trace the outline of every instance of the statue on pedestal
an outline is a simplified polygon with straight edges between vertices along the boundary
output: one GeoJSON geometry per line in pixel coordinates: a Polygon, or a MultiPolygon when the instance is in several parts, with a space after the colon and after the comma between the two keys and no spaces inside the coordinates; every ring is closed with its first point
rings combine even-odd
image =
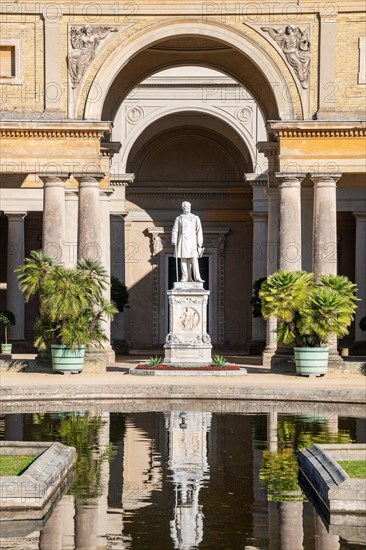
{"type": "Polygon", "coordinates": [[[181,267],[182,273],[181,282],[204,282],[200,275],[198,260],[199,257],[202,257],[204,249],[202,248],[203,242],[203,236],[201,223],[199,217],[191,213],[191,204],[185,200],[182,204],[182,214],[176,218],[172,232],[172,243],[175,247],[175,257],[181,259],[181,267]]]}

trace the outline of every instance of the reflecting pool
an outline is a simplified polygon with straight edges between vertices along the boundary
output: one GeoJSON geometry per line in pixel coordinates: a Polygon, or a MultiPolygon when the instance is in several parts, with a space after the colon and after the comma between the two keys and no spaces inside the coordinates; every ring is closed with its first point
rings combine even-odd
{"type": "Polygon", "coordinates": [[[170,550],[218,549],[237,550],[352,550],[365,548],[356,527],[345,539],[343,533],[327,528],[298,485],[298,470],[296,450],[314,443],[351,442],[365,443],[365,418],[341,415],[336,410],[324,415],[305,408],[303,414],[293,414],[269,407],[267,412],[228,412],[194,404],[184,403],[153,412],[115,412],[80,409],[72,412],[41,412],[3,415],[1,425],[1,439],[21,439],[25,441],[57,441],[77,447],[78,458],[74,482],[46,519],[44,527],[32,530],[32,524],[18,533],[0,530],[0,545],[1,549],[82,550],[170,550]]]}

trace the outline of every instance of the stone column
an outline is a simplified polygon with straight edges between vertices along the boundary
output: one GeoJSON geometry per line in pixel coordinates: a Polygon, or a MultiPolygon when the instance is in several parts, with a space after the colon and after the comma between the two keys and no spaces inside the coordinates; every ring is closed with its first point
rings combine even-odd
{"type": "Polygon", "coordinates": [[[69,267],[72,268],[76,266],[77,260],[78,223],[78,192],[77,188],[65,188],[65,214],[66,218],[65,239],[64,253],[65,257],[65,267],[69,267]]]}
{"type": "Polygon", "coordinates": [[[356,219],[356,233],[355,256],[355,282],[358,287],[357,295],[361,300],[358,304],[355,316],[355,339],[357,351],[362,354],[366,354],[366,331],[361,331],[359,324],[360,320],[366,315],[366,286],[365,282],[366,274],[366,212],[354,212],[353,214],[356,219]]]}
{"type": "MultiPolygon", "coordinates": [[[[268,198],[268,222],[267,229],[268,233],[267,240],[267,276],[273,274],[278,268],[278,246],[279,224],[279,195],[278,188],[274,187],[269,187],[266,191],[268,198]]],[[[277,322],[273,317],[266,323],[266,347],[262,355],[262,361],[263,365],[268,366],[271,364],[271,357],[275,354],[277,347],[276,330],[277,322]]]]}
{"type": "Polygon", "coordinates": [[[314,203],[313,226],[313,269],[316,279],[322,274],[337,274],[337,234],[336,211],[336,184],[341,175],[317,174],[319,175],[311,175],[314,185],[314,203]]]}
{"type": "Polygon", "coordinates": [[[49,174],[39,176],[42,180],[44,184],[43,224],[42,230],[43,236],[43,249],[45,253],[52,256],[58,261],[63,262],[64,258],[65,226],[65,187],[66,175],[60,175],[49,174]]]}
{"type": "MultiPolygon", "coordinates": [[[[268,225],[267,220],[268,216],[267,212],[256,212],[252,211],[250,214],[253,219],[253,254],[252,277],[253,285],[256,280],[267,276],[267,227],[268,225]]],[[[252,341],[251,346],[255,348],[260,347],[260,343],[266,341],[266,328],[265,321],[261,318],[252,318],[252,341]]],[[[262,351],[263,347],[259,350],[262,351]]]]}
{"type": "Polygon", "coordinates": [[[22,293],[19,289],[16,269],[24,263],[24,219],[27,213],[25,212],[16,213],[4,212],[8,219],[8,235],[7,258],[7,303],[6,308],[15,315],[16,325],[8,327],[8,336],[9,340],[24,340],[24,322],[25,312],[24,297],[22,293]]]}
{"type": "MultiPolygon", "coordinates": [[[[101,252],[101,261],[107,273],[108,280],[110,281],[111,267],[111,254],[110,231],[110,197],[114,190],[110,188],[100,188],[100,218],[101,234],[100,238],[101,252]]],[[[108,337],[108,341],[103,346],[108,350],[110,355],[109,360],[114,363],[115,355],[110,345],[111,327],[111,323],[109,319],[104,319],[102,325],[102,327],[108,337]]],[[[111,296],[110,287],[109,285],[104,292],[104,298],[109,301],[111,296]]]]}
{"type": "Polygon", "coordinates": [[[296,174],[276,173],[276,177],[279,183],[280,218],[279,222],[279,269],[292,271],[301,270],[301,182],[300,175],[296,174]]]}
{"type": "MultiPolygon", "coordinates": [[[[314,202],[313,225],[313,270],[316,280],[321,275],[337,275],[337,230],[336,207],[336,184],[341,174],[318,174],[310,176],[314,183],[314,202]]],[[[343,364],[343,360],[339,355],[337,349],[337,339],[335,335],[329,338],[329,361],[328,366],[338,367],[343,364]]]]}
{"type": "Polygon", "coordinates": [[[301,188],[301,225],[302,247],[302,269],[308,272],[312,272],[312,253],[313,230],[313,188],[301,188]]]}
{"type": "Polygon", "coordinates": [[[83,175],[79,180],[79,200],[78,223],[78,259],[90,259],[96,261],[102,261],[101,244],[101,223],[100,200],[100,190],[99,181],[103,176],[94,174],[92,175],[83,175]]]}

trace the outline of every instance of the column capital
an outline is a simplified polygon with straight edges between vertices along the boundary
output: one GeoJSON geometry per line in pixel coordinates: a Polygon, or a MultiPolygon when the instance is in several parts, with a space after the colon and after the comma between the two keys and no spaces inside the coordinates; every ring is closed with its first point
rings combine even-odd
{"type": "Polygon", "coordinates": [[[267,222],[268,218],[268,214],[267,212],[251,211],[250,210],[250,215],[253,219],[256,223],[256,221],[261,222],[267,222]]]}
{"type": "Polygon", "coordinates": [[[366,223],[366,212],[352,212],[352,215],[355,217],[356,221],[365,221],[366,223]]]}
{"type": "Polygon", "coordinates": [[[42,181],[44,185],[44,187],[64,187],[66,182],[69,177],[69,173],[59,172],[49,172],[45,173],[41,173],[37,174],[38,176],[42,181]]]}
{"type": "Polygon", "coordinates": [[[127,186],[131,183],[133,183],[135,179],[135,174],[133,173],[126,173],[124,174],[119,174],[111,175],[110,182],[111,186],[116,187],[120,187],[127,186]]]}
{"type": "Polygon", "coordinates": [[[91,173],[87,173],[83,172],[85,173],[73,173],[73,177],[78,181],[79,187],[79,188],[92,187],[99,187],[100,183],[100,182],[105,176],[105,174],[100,172],[91,173]]]}
{"type": "Polygon", "coordinates": [[[105,201],[107,200],[109,201],[111,196],[114,192],[114,189],[110,187],[106,188],[101,187],[100,190],[100,199],[105,201]]]}
{"type": "Polygon", "coordinates": [[[74,187],[65,187],[65,200],[77,200],[78,194],[78,188],[74,187]]]}
{"type": "Polygon", "coordinates": [[[259,141],[256,146],[259,152],[264,154],[266,158],[273,157],[277,157],[279,154],[279,142],[271,142],[259,141]]]}
{"type": "Polygon", "coordinates": [[[245,173],[244,176],[244,180],[248,183],[253,187],[266,187],[268,184],[268,174],[264,173],[260,174],[252,173],[245,173]]]}
{"type": "Polygon", "coordinates": [[[279,183],[279,187],[291,187],[295,188],[301,186],[301,181],[305,178],[305,174],[301,173],[281,172],[276,172],[275,175],[276,179],[279,183]]]}
{"type": "Polygon", "coordinates": [[[339,179],[341,178],[342,174],[340,173],[314,173],[316,174],[309,173],[309,177],[313,182],[316,187],[335,187],[339,179]]]}
{"type": "Polygon", "coordinates": [[[4,213],[7,217],[9,221],[23,221],[26,216],[28,212],[5,212],[4,210],[4,213]]]}

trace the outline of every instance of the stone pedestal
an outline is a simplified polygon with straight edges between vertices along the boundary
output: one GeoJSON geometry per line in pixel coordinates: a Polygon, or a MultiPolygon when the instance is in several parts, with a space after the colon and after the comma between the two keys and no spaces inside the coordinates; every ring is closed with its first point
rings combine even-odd
{"type": "Polygon", "coordinates": [[[174,283],[173,289],[167,291],[169,302],[169,332],[166,338],[164,363],[178,366],[187,365],[200,365],[211,364],[211,349],[212,351],[211,339],[207,332],[207,305],[210,292],[204,289],[202,283],[192,282],[180,283],[174,283]]]}

